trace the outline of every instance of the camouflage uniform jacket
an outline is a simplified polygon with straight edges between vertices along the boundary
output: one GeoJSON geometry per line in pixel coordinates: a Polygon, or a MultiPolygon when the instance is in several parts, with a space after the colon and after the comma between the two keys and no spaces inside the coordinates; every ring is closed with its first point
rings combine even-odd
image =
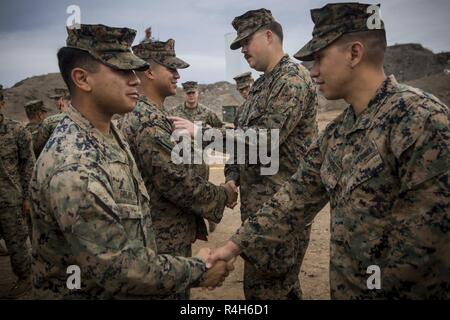
{"type": "Polygon", "coordinates": [[[158,255],[150,212],[149,196],[127,144],[112,124],[112,139],[108,139],[95,128],[74,108],[70,107],[67,114],[54,131],[37,162],[31,182],[33,233],[33,278],[34,294],[36,298],[74,298],[83,299],[140,298],[183,291],[195,284],[205,271],[205,266],[199,259],[158,255]],[[69,290],[66,285],[68,275],[65,270],[71,265],[77,265],[81,270],[81,290],[69,290]]]}
{"type": "Polygon", "coordinates": [[[36,158],[39,156],[39,152],[38,151],[35,147],[35,145],[38,135],[38,130],[41,124],[42,123],[30,123],[30,122],[26,124],[25,128],[30,132],[32,139],[33,150],[36,158]]]}
{"type": "MultiPolygon", "coordinates": [[[[309,145],[317,136],[317,124],[316,120],[317,108],[317,95],[308,71],[303,67],[293,62],[286,54],[269,75],[263,75],[253,84],[249,94],[242,107],[237,120],[237,127],[244,130],[251,129],[279,129],[279,171],[274,175],[261,175],[260,170],[262,164],[258,164],[226,165],[225,170],[226,181],[233,180],[240,186],[241,206],[241,217],[243,222],[251,214],[255,213],[281,186],[296,170],[300,160],[305,154],[309,145]]],[[[270,135],[268,141],[270,146],[270,135]]]]}
{"type": "Polygon", "coordinates": [[[25,198],[29,198],[29,184],[35,162],[35,158],[32,149],[31,135],[19,122],[6,118],[0,112],[0,141],[1,145],[0,152],[0,207],[20,206],[25,198]]]}
{"type": "Polygon", "coordinates": [[[244,248],[244,255],[263,269],[273,273],[281,272],[294,263],[292,259],[292,235],[311,220],[329,200],[331,209],[330,280],[332,298],[341,299],[380,298],[410,298],[415,299],[450,298],[450,128],[449,109],[436,98],[417,89],[397,83],[394,77],[389,76],[362,114],[356,116],[351,106],[327,126],[301,163],[297,172],[263,208],[238,231],[233,240],[244,248]],[[368,277],[367,270],[370,265],[379,266],[381,273],[381,290],[368,290],[367,283],[368,277]]]}
{"type": "Polygon", "coordinates": [[[190,246],[197,237],[204,238],[207,232],[203,217],[218,223],[221,220],[226,201],[226,193],[223,187],[216,186],[196,174],[195,169],[196,165],[174,164],[171,159],[171,153],[176,143],[171,141],[172,125],[166,117],[167,113],[151,103],[146,97],[141,96],[133,112],[126,114],[121,123],[122,132],[126,138],[137,161],[139,168],[151,197],[151,209],[153,222],[156,232],[156,239],[158,250],[165,253],[180,252],[182,247],[190,246]]]}
{"type": "Polygon", "coordinates": [[[44,119],[42,123],[39,126],[37,130],[36,136],[33,142],[34,146],[34,151],[35,149],[37,153],[37,157],[41,153],[46,143],[49,139],[59,122],[64,118],[65,114],[63,111],[59,113],[55,114],[44,119]]]}

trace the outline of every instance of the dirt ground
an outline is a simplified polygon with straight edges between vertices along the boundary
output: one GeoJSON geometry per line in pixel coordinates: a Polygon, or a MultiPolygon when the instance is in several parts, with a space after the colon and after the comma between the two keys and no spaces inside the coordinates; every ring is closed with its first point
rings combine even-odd
{"type": "MultiPolygon", "coordinates": [[[[315,218],[312,228],[310,243],[299,276],[303,291],[304,299],[330,299],[329,288],[329,242],[330,236],[329,232],[330,220],[329,206],[327,205],[315,218]]],[[[231,275],[227,278],[222,287],[212,291],[205,289],[192,289],[192,299],[201,300],[244,299],[242,286],[243,262],[240,257],[235,263],[235,269],[231,275]]],[[[239,203],[233,210],[227,208],[224,214],[224,218],[213,233],[209,237],[209,242],[197,241],[194,245],[193,252],[195,253],[201,248],[206,246],[212,248],[219,246],[225,243],[234,232],[240,225],[239,203]]],[[[0,299],[5,296],[8,290],[15,280],[10,268],[9,257],[0,256],[0,299]]],[[[217,184],[224,182],[223,167],[211,167],[210,180],[217,184]]],[[[334,118],[339,112],[333,111],[320,114],[318,118],[319,122],[319,128],[322,130],[328,122],[334,118]]],[[[30,296],[24,296],[25,300],[30,296]]]]}

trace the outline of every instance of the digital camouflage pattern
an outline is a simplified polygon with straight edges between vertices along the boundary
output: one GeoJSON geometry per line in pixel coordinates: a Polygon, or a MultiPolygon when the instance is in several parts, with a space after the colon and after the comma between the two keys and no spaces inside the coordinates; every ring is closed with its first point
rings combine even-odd
{"type": "Polygon", "coordinates": [[[235,80],[236,84],[236,86],[238,90],[246,88],[250,86],[251,86],[254,81],[252,77],[252,75],[250,71],[243,73],[238,75],[233,78],[235,80]]]}
{"type": "MultiPolygon", "coordinates": [[[[380,24],[378,29],[368,29],[368,21],[374,13],[367,8],[373,4],[349,3],[335,3],[333,4],[328,4],[321,8],[311,10],[311,16],[315,26],[312,34],[313,38],[302,48],[294,55],[295,58],[306,61],[313,60],[313,54],[323,49],[341,37],[343,34],[355,32],[379,30],[384,30],[384,23],[379,16],[380,24]]],[[[379,3],[377,6],[380,7],[379,3]]]]}
{"type": "Polygon", "coordinates": [[[102,134],[73,107],[69,107],[68,115],[59,123],[37,162],[31,183],[33,232],[33,292],[35,298],[54,299],[66,298],[93,299],[153,298],[171,293],[182,292],[197,283],[206,269],[203,262],[197,258],[175,257],[158,253],[155,241],[155,233],[150,212],[150,201],[144,184],[128,145],[112,123],[110,137],[102,134]],[[66,271],[69,265],[78,265],[81,270],[81,290],[69,290],[66,285],[68,275],[66,271]]]}
{"type": "Polygon", "coordinates": [[[147,61],[151,61],[152,60],[162,65],[172,69],[183,69],[189,67],[189,64],[177,57],[175,53],[175,39],[169,39],[165,42],[148,39],[133,47],[133,51],[134,51],[136,55],[147,61]]]}
{"type": "Polygon", "coordinates": [[[25,278],[29,275],[30,269],[30,256],[26,244],[27,234],[27,230],[21,208],[23,201],[29,197],[29,183],[34,165],[35,159],[32,149],[31,137],[28,131],[18,122],[7,118],[0,112],[0,141],[1,145],[0,152],[0,228],[7,247],[11,255],[11,263],[13,271],[18,278],[25,278]]]}
{"type": "MultiPolygon", "coordinates": [[[[196,121],[201,121],[202,125],[211,127],[216,128],[222,128],[223,123],[214,112],[209,109],[205,106],[199,103],[197,105],[195,108],[191,108],[187,107],[185,103],[184,103],[174,108],[169,111],[172,116],[176,116],[184,118],[189,120],[193,122],[196,121]]],[[[201,175],[204,179],[209,180],[209,166],[205,163],[195,165],[197,173],[201,175]]],[[[203,152],[195,143],[195,139],[193,139],[192,144],[194,152],[203,152]]],[[[194,157],[194,154],[191,155],[194,157]]]]}
{"type": "Polygon", "coordinates": [[[176,143],[171,141],[172,125],[167,118],[168,114],[149,101],[145,96],[141,96],[133,112],[126,114],[121,122],[122,131],[130,145],[151,197],[152,218],[156,232],[156,240],[159,252],[182,254],[187,251],[190,255],[191,244],[198,238],[206,240],[207,231],[203,218],[218,222],[222,219],[226,201],[226,193],[224,188],[214,185],[200,175],[196,164],[174,164],[171,159],[171,153],[176,143]]]}
{"type": "Polygon", "coordinates": [[[65,99],[70,99],[70,93],[68,89],[64,88],[56,88],[53,90],[54,92],[53,94],[49,96],[49,98],[54,99],[64,98],[65,99]]]}
{"type": "MultiPolygon", "coordinates": [[[[270,73],[262,76],[255,81],[237,119],[237,127],[243,130],[254,129],[279,129],[279,171],[274,175],[261,175],[262,164],[251,164],[247,163],[243,165],[229,164],[225,165],[225,176],[227,181],[234,180],[240,187],[241,209],[241,216],[242,222],[252,216],[261,208],[264,203],[272,197],[296,170],[311,143],[317,136],[318,129],[316,120],[317,108],[317,94],[313,83],[306,68],[295,63],[286,54],[270,73]]],[[[296,251],[292,258],[297,260],[297,265],[288,272],[284,269],[283,275],[276,278],[271,278],[264,273],[257,270],[251,264],[246,262],[244,274],[245,279],[244,286],[247,299],[285,299],[302,297],[298,279],[299,269],[309,241],[310,225],[303,227],[297,236],[296,251]]],[[[269,134],[268,141],[269,146],[271,138],[269,134]]]]}
{"type": "Polygon", "coordinates": [[[61,120],[65,117],[65,113],[61,112],[54,115],[50,116],[43,120],[41,124],[37,127],[35,135],[33,141],[33,147],[37,156],[38,157],[47,142],[55,129],[61,120]]]}
{"type": "Polygon", "coordinates": [[[264,8],[260,8],[262,9],[248,11],[242,15],[234,18],[232,22],[232,26],[237,32],[237,36],[230,45],[230,49],[235,50],[241,47],[240,41],[250,36],[263,27],[268,25],[275,20],[272,15],[271,11],[264,8]]]}
{"type": "Polygon", "coordinates": [[[190,93],[193,92],[198,91],[198,83],[195,81],[187,81],[183,83],[182,84],[183,89],[186,93],[190,93]]]}
{"type": "Polygon", "coordinates": [[[131,46],[134,40],[136,34],[136,30],[128,28],[111,27],[99,24],[95,25],[81,24],[79,28],[67,28],[68,35],[65,46],[86,51],[92,56],[104,64],[112,68],[122,70],[144,70],[148,68],[148,63],[136,56],[132,51],[131,46]]]}
{"type": "Polygon", "coordinates": [[[187,107],[185,103],[184,103],[174,108],[169,111],[171,115],[181,117],[189,120],[193,122],[196,121],[201,121],[203,125],[208,126],[215,128],[221,128],[223,125],[222,121],[219,118],[214,112],[202,104],[198,103],[197,107],[191,108],[187,107]]]}
{"type": "Polygon", "coordinates": [[[329,124],[301,161],[298,171],[258,213],[247,220],[243,226],[232,239],[243,248],[243,254],[260,269],[273,274],[285,273],[295,262],[296,234],[310,222],[329,200],[331,209],[330,274],[331,295],[332,299],[450,299],[450,293],[450,164],[450,109],[433,96],[411,87],[397,83],[394,76],[389,76],[363,112],[357,117],[351,106],[329,124]],[[381,271],[381,290],[371,290],[367,289],[367,267],[377,265],[381,271]]]}
{"type": "Polygon", "coordinates": [[[50,110],[49,109],[45,107],[43,101],[41,100],[31,100],[33,101],[28,101],[24,106],[25,111],[28,118],[30,119],[34,118],[37,113],[40,112],[47,112],[50,110]]]}

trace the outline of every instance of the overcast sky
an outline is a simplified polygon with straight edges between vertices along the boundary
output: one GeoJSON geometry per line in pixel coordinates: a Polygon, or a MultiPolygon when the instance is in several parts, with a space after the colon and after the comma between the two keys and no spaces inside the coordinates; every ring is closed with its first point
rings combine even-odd
{"type": "MultiPolygon", "coordinates": [[[[264,7],[271,10],[275,18],[283,25],[285,36],[285,51],[292,55],[310,39],[313,27],[309,9],[321,7],[330,1],[314,0],[265,0],[261,1],[251,0],[128,0],[124,1],[98,0],[63,1],[59,0],[39,0],[33,1],[17,0],[3,1],[1,2],[0,19],[0,83],[7,87],[27,77],[58,71],[56,56],[57,49],[65,44],[66,34],[67,6],[74,4],[81,8],[81,23],[94,24],[99,23],[119,27],[129,27],[139,30],[135,42],[142,40],[145,27],[152,26],[154,36],[164,41],[170,38],[175,38],[177,55],[191,64],[190,68],[181,71],[181,81],[196,80],[202,83],[210,83],[223,80],[231,80],[227,77],[225,57],[225,34],[235,31],[230,24],[233,18],[249,10],[264,7]]],[[[450,51],[450,0],[380,0],[367,3],[381,3],[381,15],[385,22],[389,44],[414,42],[419,43],[435,52],[450,51]]]]}

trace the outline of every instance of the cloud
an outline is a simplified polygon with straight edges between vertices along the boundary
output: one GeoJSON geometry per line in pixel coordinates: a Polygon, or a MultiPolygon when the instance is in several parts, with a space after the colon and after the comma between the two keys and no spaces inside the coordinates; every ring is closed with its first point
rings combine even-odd
{"type": "MultiPolygon", "coordinates": [[[[285,50],[292,55],[310,39],[313,27],[309,10],[327,4],[328,0],[286,0],[282,1],[268,0],[190,0],[174,0],[154,1],[142,0],[112,1],[100,0],[94,1],[80,0],[75,3],[81,7],[81,18],[83,23],[100,23],[113,26],[127,26],[138,30],[136,43],[144,37],[143,30],[151,25],[155,36],[163,40],[175,38],[177,54],[191,63],[191,68],[181,72],[183,76],[205,83],[226,79],[225,53],[224,38],[225,34],[234,31],[231,25],[232,19],[248,10],[264,7],[270,9],[275,17],[282,23],[285,35],[285,50]]],[[[71,0],[45,0],[35,1],[15,0],[3,5],[0,14],[0,41],[2,48],[0,52],[0,83],[10,86],[28,76],[57,71],[56,50],[65,43],[66,8],[75,2],[71,0]]],[[[450,4],[449,0],[383,0],[375,1],[369,0],[370,3],[382,2],[382,16],[386,23],[389,44],[413,42],[418,42],[435,51],[450,51],[450,39],[446,31],[450,29],[450,22],[448,15],[450,4]]]]}

